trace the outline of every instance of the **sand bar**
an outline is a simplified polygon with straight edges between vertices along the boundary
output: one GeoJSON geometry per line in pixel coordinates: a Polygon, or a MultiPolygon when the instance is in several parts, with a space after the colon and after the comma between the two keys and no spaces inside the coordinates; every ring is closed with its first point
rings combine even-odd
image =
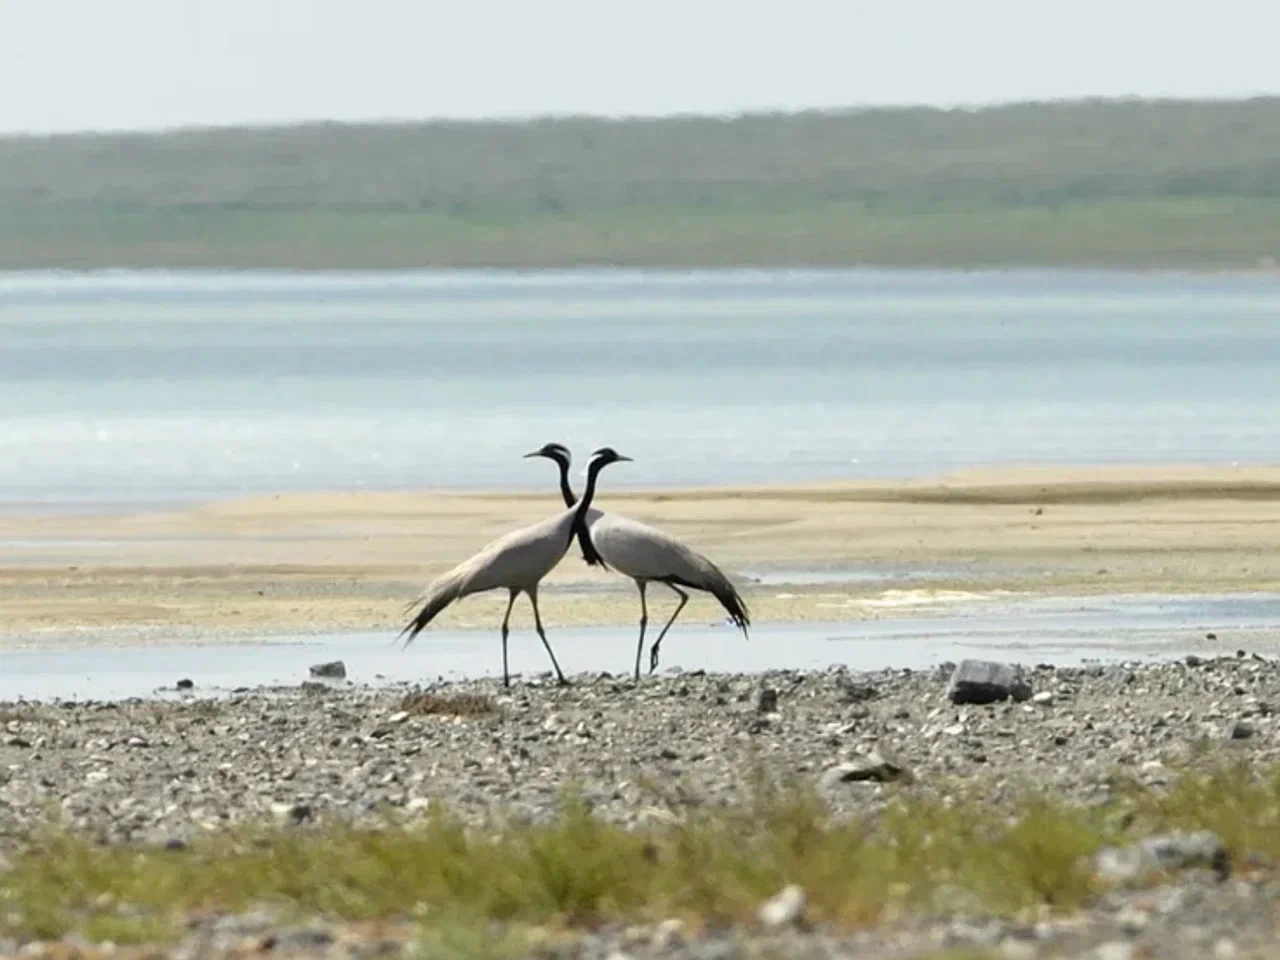
{"type": "MultiPolygon", "coordinates": [[[[1041,594],[1152,592],[1183,593],[1280,590],[1280,468],[1131,467],[977,470],[936,480],[602,493],[599,506],[662,527],[713,558],[740,581],[757,622],[857,619],[932,607],[949,600],[997,590],[1041,594]]],[[[267,496],[182,509],[109,515],[0,515],[0,645],[109,637],[117,642],[399,628],[403,607],[428,581],[496,536],[560,508],[551,494],[327,493],[267,496]]],[[[631,582],[589,570],[573,552],[549,578],[542,608],[549,623],[621,625],[637,618],[631,582]]],[[[444,615],[441,626],[493,628],[505,599],[496,593],[469,599],[444,615]]],[[[717,618],[713,601],[691,603],[688,616],[704,621],[717,618]]],[[[512,623],[523,628],[532,617],[521,603],[512,623]]]]}

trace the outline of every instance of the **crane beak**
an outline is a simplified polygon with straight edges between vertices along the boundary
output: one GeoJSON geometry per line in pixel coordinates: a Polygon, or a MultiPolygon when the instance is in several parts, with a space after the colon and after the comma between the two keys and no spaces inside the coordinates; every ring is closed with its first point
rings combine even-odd
{"type": "Polygon", "coordinates": [[[541,450],[537,450],[530,452],[523,455],[523,458],[531,458],[541,456],[542,454],[541,450]]]}
{"type": "Polygon", "coordinates": [[[621,455],[617,455],[616,459],[619,461],[633,462],[633,458],[627,456],[621,455]]]}

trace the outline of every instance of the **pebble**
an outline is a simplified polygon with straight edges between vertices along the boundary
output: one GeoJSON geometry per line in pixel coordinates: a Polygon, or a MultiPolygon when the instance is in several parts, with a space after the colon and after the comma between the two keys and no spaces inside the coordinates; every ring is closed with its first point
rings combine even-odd
{"type": "Polygon", "coordinates": [[[885,783],[904,779],[910,780],[912,776],[906,765],[883,748],[877,748],[853,762],[841,763],[825,771],[821,779],[821,786],[828,790],[836,784],[870,781],[885,783]]]}
{"type": "Polygon", "coordinates": [[[768,929],[797,925],[803,922],[807,906],[807,897],[802,887],[793,884],[786,887],[773,897],[763,903],[758,912],[758,918],[762,926],[768,929]]]}

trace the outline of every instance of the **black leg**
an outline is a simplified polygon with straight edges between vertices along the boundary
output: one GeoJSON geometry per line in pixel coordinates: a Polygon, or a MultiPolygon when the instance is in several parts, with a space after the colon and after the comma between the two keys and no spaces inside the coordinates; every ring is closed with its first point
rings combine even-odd
{"type": "Polygon", "coordinates": [[[503,666],[503,687],[509,687],[508,648],[509,620],[514,603],[520,591],[510,590],[509,601],[503,621],[501,630],[503,666]]]}
{"type": "Polygon", "coordinates": [[[533,590],[528,591],[534,611],[536,629],[550,658],[557,676],[558,683],[562,686],[569,685],[561,671],[553,651],[546,636],[540,617],[536,586],[533,590]]]}
{"type": "Polygon", "coordinates": [[[667,632],[689,600],[689,595],[673,584],[667,583],[670,588],[679,595],[680,601],[676,609],[664,627],[650,650],[650,673],[655,671],[659,662],[659,651],[660,645],[667,632]]]}
{"type": "Polygon", "coordinates": [[[635,681],[640,681],[641,659],[648,619],[646,597],[647,581],[637,580],[637,586],[639,591],[642,611],[638,643],[635,664],[635,681]]]}

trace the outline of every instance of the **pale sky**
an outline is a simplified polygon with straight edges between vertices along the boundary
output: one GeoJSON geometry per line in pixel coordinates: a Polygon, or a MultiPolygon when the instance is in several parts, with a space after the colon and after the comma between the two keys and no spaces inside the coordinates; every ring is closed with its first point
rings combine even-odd
{"type": "Polygon", "coordinates": [[[573,113],[636,115],[916,103],[951,105],[1084,96],[1236,96],[1280,92],[1280,0],[689,0],[295,0],[0,0],[0,132],[147,128],[289,121],[514,116],[573,113]]]}

